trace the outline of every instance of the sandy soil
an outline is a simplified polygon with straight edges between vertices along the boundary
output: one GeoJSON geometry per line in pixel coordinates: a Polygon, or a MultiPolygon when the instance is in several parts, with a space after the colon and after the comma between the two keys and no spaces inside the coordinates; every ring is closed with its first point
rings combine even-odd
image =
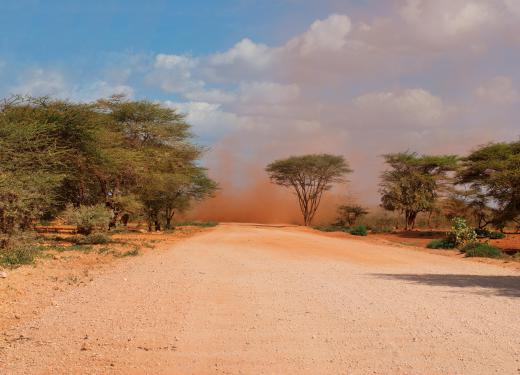
{"type": "Polygon", "coordinates": [[[150,253],[118,263],[115,267],[87,281],[83,287],[65,291],[55,298],[52,305],[4,332],[4,343],[0,342],[0,374],[479,374],[520,374],[520,273],[509,269],[348,238],[334,238],[295,228],[223,225],[171,246],[167,251],[150,253]]]}

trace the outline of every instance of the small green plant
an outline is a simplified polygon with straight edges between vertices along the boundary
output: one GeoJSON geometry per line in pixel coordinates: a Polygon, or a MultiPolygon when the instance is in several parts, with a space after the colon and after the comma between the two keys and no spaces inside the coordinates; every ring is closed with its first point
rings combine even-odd
{"type": "Polygon", "coordinates": [[[74,244],[76,245],[69,246],[68,249],[70,251],[76,251],[89,252],[94,248],[90,245],[86,245],[74,244]]]}
{"type": "Polygon", "coordinates": [[[448,239],[446,238],[444,239],[440,239],[434,240],[429,243],[428,242],[427,248],[432,249],[451,249],[455,248],[455,244],[448,239]]]}
{"type": "Polygon", "coordinates": [[[9,246],[0,250],[0,264],[7,267],[15,268],[21,265],[29,264],[33,263],[38,252],[38,248],[28,243],[20,241],[20,242],[17,241],[9,246]]]}
{"type": "Polygon", "coordinates": [[[72,236],[66,239],[69,242],[79,245],[90,245],[107,244],[113,242],[109,236],[103,233],[93,233],[86,236],[81,235],[77,236],[72,236]]]}
{"type": "Polygon", "coordinates": [[[121,253],[115,253],[114,256],[121,258],[128,257],[132,257],[137,256],[139,255],[139,251],[138,249],[134,249],[121,253]]]}
{"type": "Polygon", "coordinates": [[[320,226],[314,226],[313,229],[314,229],[325,232],[342,232],[346,231],[346,228],[342,226],[334,225],[324,225],[320,226]]]}
{"type": "Polygon", "coordinates": [[[377,234],[379,233],[383,234],[388,233],[392,233],[394,230],[394,228],[390,226],[380,225],[376,224],[376,225],[366,227],[370,229],[372,233],[377,234]]]}
{"type": "Polygon", "coordinates": [[[497,248],[486,243],[473,242],[466,245],[461,249],[461,252],[465,253],[467,257],[478,257],[495,258],[499,258],[503,256],[503,254],[501,250],[497,248]]]}
{"type": "Polygon", "coordinates": [[[516,261],[520,261],[520,252],[516,252],[512,257],[512,259],[516,261]]]}
{"type": "Polygon", "coordinates": [[[477,235],[474,230],[468,226],[465,219],[461,218],[453,218],[453,224],[451,230],[448,234],[447,239],[457,247],[461,247],[468,243],[471,243],[477,240],[477,235]]]}
{"type": "Polygon", "coordinates": [[[83,206],[76,207],[69,205],[62,215],[67,224],[74,225],[77,227],[77,233],[84,235],[89,235],[97,229],[100,229],[104,231],[108,229],[108,226],[113,215],[104,205],[99,204],[92,206],[83,206]]]}
{"type": "Polygon", "coordinates": [[[214,227],[218,225],[219,223],[215,221],[202,222],[198,221],[182,221],[184,222],[179,222],[175,224],[176,227],[191,226],[202,227],[206,228],[210,227],[214,227]]]}
{"type": "Polygon", "coordinates": [[[367,227],[363,225],[359,225],[359,226],[352,227],[349,232],[351,235],[360,236],[367,236],[368,234],[367,227]]]}
{"type": "Polygon", "coordinates": [[[506,238],[506,235],[504,233],[497,231],[493,232],[490,232],[488,236],[491,239],[502,239],[506,238]]]}

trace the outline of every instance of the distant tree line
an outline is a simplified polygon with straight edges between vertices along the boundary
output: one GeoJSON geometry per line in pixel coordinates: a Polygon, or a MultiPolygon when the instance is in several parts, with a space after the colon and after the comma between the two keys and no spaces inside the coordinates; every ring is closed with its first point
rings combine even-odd
{"type": "Polygon", "coordinates": [[[174,214],[186,210],[192,202],[211,196],[217,187],[198,163],[204,149],[193,142],[190,127],[183,115],[174,110],[149,101],[132,101],[117,96],[87,104],[45,98],[11,97],[0,102],[0,234],[4,244],[16,232],[31,229],[39,220],[52,220],[64,212],[82,209],[86,216],[89,207],[94,211],[102,208],[110,214],[108,225],[112,226],[121,221],[127,222],[130,217],[145,219],[150,230],[171,227],[174,214]]]}
{"type": "MultiPolygon", "coordinates": [[[[490,225],[502,231],[506,226],[515,226],[520,229],[520,140],[515,142],[492,143],[478,147],[465,157],[454,155],[422,155],[412,152],[404,152],[383,155],[387,169],[382,173],[379,188],[381,196],[381,206],[386,210],[398,213],[402,218],[404,230],[414,229],[419,214],[427,215],[429,220],[434,214],[440,214],[451,220],[457,217],[463,217],[474,222],[479,229],[484,229],[490,225]]],[[[266,170],[272,182],[281,186],[291,188],[296,194],[302,213],[305,225],[310,225],[316,213],[324,192],[331,189],[334,184],[345,182],[346,174],[352,172],[347,161],[343,157],[326,154],[294,156],[267,165],[266,170]]],[[[350,226],[369,212],[361,206],[351,204],[339,206],[337,225],[350,226]]]]}
{"type": "Polygon", "coordinates": [[[479,229],[483,229],[489,226],[502,230],[507,226],[520,227],[520,140],[508,143],[492,143],[478,147],[467,156],[461,157],[453,155],[433,156],[423,156],[409,152],[385,155],[384,159],[389,169],[382,174],[380,187],[382,207],[390,211],[395,211],[403,215],[405,229],[414,229],[418,213],[430,215],[441,212],[449,219],[460,217],[473,220],[479,229]]]}

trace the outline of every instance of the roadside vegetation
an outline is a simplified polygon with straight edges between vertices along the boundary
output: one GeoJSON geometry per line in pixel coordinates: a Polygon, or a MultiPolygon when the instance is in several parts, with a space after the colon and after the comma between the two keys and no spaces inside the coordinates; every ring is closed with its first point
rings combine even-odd
{"type": "Polygon", "coordinates": [[[459,249],[468,256],[500,257],[519,259],[520,255],[513,253],[509,257],[500,249],[489,244],[491,240],[507,239],[507,234],[520,231],[520,141],[506,143],[492,143],[479,147],[464,157],[453,155],[421,155],[411,152],[388,154],[383,156],[387,169],[381,176],[380,190],[381,198],[381,208],[388,213],[376,212],[372,213],[361,206],[351,203],[339,206],[337,220],[329,225],[316,226],[318,230],[332,232],[336,231],[349,233],[356,232],[360,224],[366,226],[368,233],[398,233],[422,229],[415,236],[430,236],[447,228],[451,227],[444,237],[433,240],[425,246],[431,249],[459,249]]]}
{"type": "Polygon", "coordinates": [[[40,223],[58,222],[75,226],[78,237],[73,238],[81,246],[101,241],[109,230],[126,226],[130,220],[146,221],[149,232],[173,228],[174,215],[187,210],[193,202],[212,196],[217,187],[198,162],[205,149],[194,143],[190,128],[183,115],[174,110],[152,102],[127,100],[123,97],[117,96],[86,104],[45,98],[11,97],[0,102],[0,263],[9,266],[31,263],[38,251],[38,241],[33,240],[36,226],[40,223]]]}

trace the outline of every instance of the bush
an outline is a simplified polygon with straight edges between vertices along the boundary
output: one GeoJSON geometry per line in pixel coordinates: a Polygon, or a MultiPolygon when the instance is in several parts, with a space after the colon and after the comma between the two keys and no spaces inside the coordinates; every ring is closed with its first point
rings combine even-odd
{"type": "Polygon", "coordinates": [[[448,233],[447,240],[454,244],[455,247],[459,247],[463,246],[468,243],[476,241],[477,235],[473,229],[468,226],[465,219],[461,218],[453,218],[453,225],[451,231],[448,233]]]}
{"type": "Polygon", "coordinates": [[[356,226],[350,229],[350,231],[349,231],[351,235],[360,236],[367,236],[368,234],[367,227],[363,225],[358,225],[360,226],[356,226]]]}
{"type": "Polygon", "coordinates": [[[64,211],[63,216],[67,224],[74,225],[77,227],[77,233],[84,235],[89,235],[96,229],[107,230],[113,215],[104,205],[98,204],[100,205],[88,206],[82,206],[78,207],[68,206],[66,210],[64,211]]]}
{"type": "Polygon", "coordinates": [[[334,225],[325,225],[321,226],[314,226],[313,229],[314,229],[325,232],[345,232],[346,230],[346,228],[342,226],[334,225]]]}
{"type": "Polygon", "coordinates": [[[4,247],[0,248],[0,264],[7,267],[14,268],[21,265],[28,264],[32,264],[39,251],[39,247],[34,244],[30,239],[24,238],[17,238],[9,240],[9,244],[4,247]]]}
{"type": "Polygon", "coordinates": [[[505,234],[501,232],[496,231],[494,232],[490,232],[488,236],[491,239],[502,239],[506,238],[506,236],[505,234]]]}
{"type": "Polygon", "coordinates": [[[94,233],[86,236],[82,235],[65,238],[62,240],[78,245],[90,245],[107,244],[113,242],[111,238],[107,235],[103,233],[94,233]]]}
{"type": "Polygon", "coordinates": [[[214,221],[203,222],[195,221],[186,221],[182,222],[179,222],[174,225],[178,227],[187,226],[205,227],[204,228],[210,227],[214,227],[218,225],[218,222],[214,221]]]}
{"type": "Polygon", "coordinates": [[[486,243],[473,242],[468,244],[461,249],[461,252],[465,253],[467,257],[478,257],[495,258],[499,258],[503,256],[503,254],[501,250],[486,243]]]}
{"type": "Polygon", "coordinates": [[[451,249],[455,248],[455,244],[448,239],[447,238],[443,239],[434,240],[429,243],[428,242],[427,248],[432,249],[451,249]]]}
{"type": "Polygon", "coordinates": [[[488,229],[484,228],[475,228],[474,230],[477,236],[477,237],[482,238],[487,238],[489,237],[491,232],[488,229]]]}

